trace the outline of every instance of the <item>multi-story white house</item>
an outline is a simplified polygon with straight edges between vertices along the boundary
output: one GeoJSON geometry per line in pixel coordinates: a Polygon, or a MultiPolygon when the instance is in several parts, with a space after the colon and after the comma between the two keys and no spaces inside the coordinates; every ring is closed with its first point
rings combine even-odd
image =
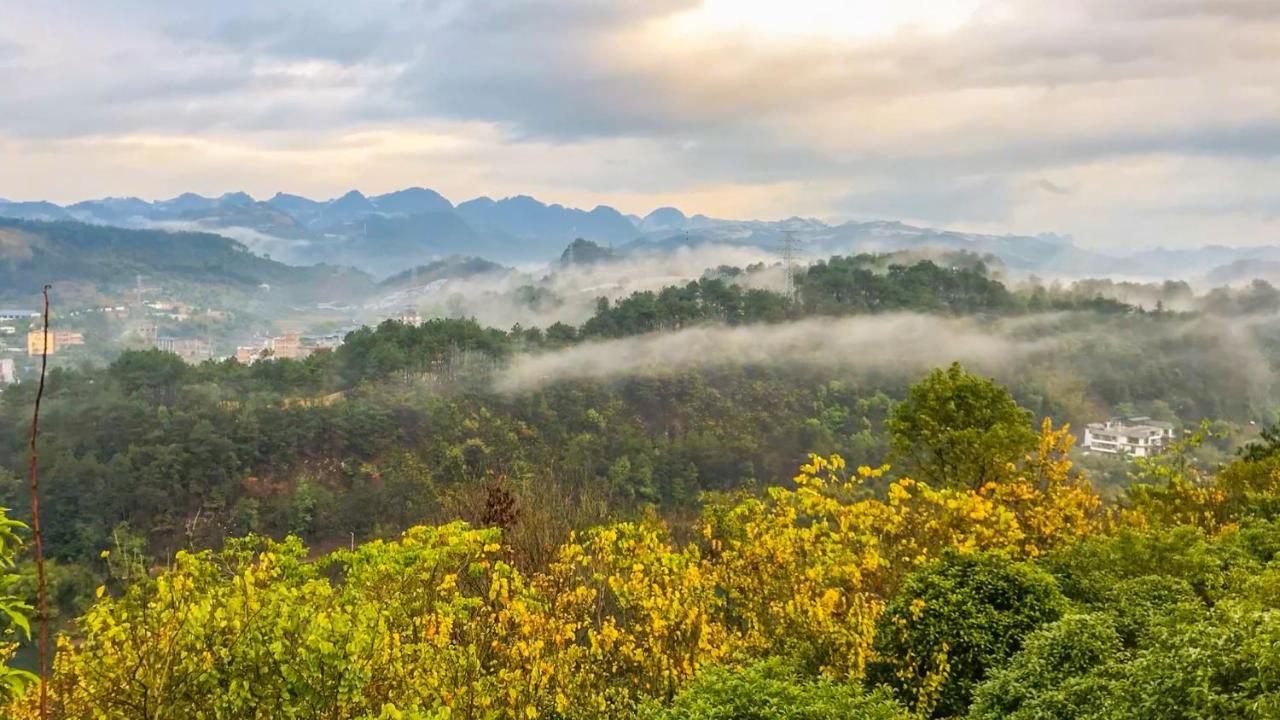
{"type": "Polygon", "coordinates": [[[1175,437],[1173,424],[1144,417],[1115,418],[1102,423],[1092,423],[1086,426],[1083,445],[1088,450],[1105,453],[1122,454],[1138,457],[1147,457],[1157,454],[1175,437]]]}

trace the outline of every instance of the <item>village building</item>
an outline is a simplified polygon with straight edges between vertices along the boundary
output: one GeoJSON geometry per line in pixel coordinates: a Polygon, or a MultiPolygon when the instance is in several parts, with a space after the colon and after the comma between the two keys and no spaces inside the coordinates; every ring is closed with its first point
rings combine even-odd
{"type": "Polygon", "coordinates": [[[1091,423],[1086,426],[1083,447],[1089,450],[1102,453],[1119,454],[1135,457],[1150,457],[1162,451],[1176,436],[1172,423],[1153,420],[1148,417],[1143,417],[1116,418],[1100,423],[1091,423]]]}
{"type": "Polygon", "coordinates": [[[18,382],[16,367],[14,359],[10,358],[0,358],[0,386],[4,386],[14,384],[18,382]]]}
{"type": "Polygon", "coordinates": [[[29,356],[39,356],[43,354],[53,355],[65,348],[70,346],[83,345],[85,341],[82,333],[62,330],[51,331],[47,334],[48,342],[45,348],[45,331],[41,329],[28,332],[27,339],[27,350],[29,356]]]}

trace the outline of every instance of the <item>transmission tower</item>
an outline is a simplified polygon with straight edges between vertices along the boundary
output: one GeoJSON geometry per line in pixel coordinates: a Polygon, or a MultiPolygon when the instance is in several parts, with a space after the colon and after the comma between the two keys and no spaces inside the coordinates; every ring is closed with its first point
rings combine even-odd
{"type": "Polygon", "coordinates": [[[793,233],[787,230],[784,234],[782,249],[782,256],[785,274],[785,293],[789,301],[795,302],[796,298],[795,267],[795,241],[793,233]]]}

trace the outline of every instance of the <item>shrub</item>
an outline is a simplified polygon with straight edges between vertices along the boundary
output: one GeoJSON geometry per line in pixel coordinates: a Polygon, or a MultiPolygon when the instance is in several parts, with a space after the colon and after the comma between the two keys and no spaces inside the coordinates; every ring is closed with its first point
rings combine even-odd
{"type": "Polygon", "coordinates": [[[871,679],[891,685],[900,699],[921,713],[943,718],[965,713],[975,686],[1021,648],[1023,640],[1034,630],[1061,617],[1067,605],[1052,576],[1029,564],[1015,562],[995,552],[964,554],[952,551],[907,577],[897,597],[887,606],[878,626],[875,646],[876,659],[871,668],[871,679]]]}
{"type": "Polygon", "coordinates": [[[909,716],[891,698],[881,693],[866,693],[857,686],[805,677],[778,660],[758,663],[742,669],[715,668],[707,671],[675,697],[670,706],[652,711],[649,720],[904,720],[909,716]]]}

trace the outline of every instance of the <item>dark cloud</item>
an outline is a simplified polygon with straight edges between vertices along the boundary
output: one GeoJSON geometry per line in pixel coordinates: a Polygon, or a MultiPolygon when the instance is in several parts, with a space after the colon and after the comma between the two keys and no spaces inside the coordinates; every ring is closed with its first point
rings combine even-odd
{"type": "Polygon", "coordinates": [[[597,137],[668,134],[696,125],[697,108],[670,106],[668,77],[623,62],[622,57],[662,56],[663,48],[626,48],[625,31],[638,24],[696,6],[695,0],[629,0],[607,3],[590,0],[555,2],[524,0],[483,0],[469,4],[443,25],[399,78],[395,89],[410,105],[427,113],[457,119],[480,119],[502,124],[518,136],[566,140],[597,137]]]}

